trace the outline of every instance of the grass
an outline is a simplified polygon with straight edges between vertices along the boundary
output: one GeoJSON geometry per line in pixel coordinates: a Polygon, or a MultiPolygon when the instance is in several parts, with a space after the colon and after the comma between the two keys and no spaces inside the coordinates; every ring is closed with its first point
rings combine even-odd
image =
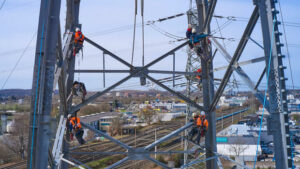
{"type": "MultiPolygon", "coordinates": [[[[115,163],[125,157],[121,155],[118,155],[114,156],[106,157],[96,161],[93,161],[85,164],[91,168],[96,169],[100,169],[105,168],[110,165],[115,163]]],[[[73,167],[75,168],[71,168],[74,169],[78,169],[77,167],[73,167]]]]}

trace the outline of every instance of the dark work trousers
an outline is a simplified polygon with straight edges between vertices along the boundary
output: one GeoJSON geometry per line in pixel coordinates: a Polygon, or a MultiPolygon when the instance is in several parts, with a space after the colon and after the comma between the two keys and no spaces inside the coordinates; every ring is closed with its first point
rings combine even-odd
{"type": "Polygon", "coordinates": [[[188,135],[190,140],[193,141],[193,137],[197,134],[198,130],[197,127],[193,127],[192,130],[191,129],[188,135]]]}
{"type": "Polygon", "coordinates": [[[203,131],[201,127],[198,127],[197,130],[198,134],[197,137],[196,142],[199,146],[200,143],[200,140],[203,135],[203,131]]]}
{"type": "Polygon", "coordinates": [[[76,138],[81,145],[85,143],[85,139],[84,141],[83,136],[84,132],[83,129],[78,129],[78,131],[76,131],[76,135],[75,133],[76,138]]]}

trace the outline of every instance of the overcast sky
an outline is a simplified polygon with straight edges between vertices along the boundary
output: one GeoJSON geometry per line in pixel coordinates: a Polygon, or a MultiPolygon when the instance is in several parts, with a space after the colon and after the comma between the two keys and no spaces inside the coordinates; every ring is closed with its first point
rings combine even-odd
{"type": "MultiPolygon", "coordinates": [[[[27,45],[29,46],[13,73],[5,85],[4,89],[15,88],[22,88],[26,89],[31,88],[32,83],[33,67],[35,53],[36,35],[40,1],[36,0],[28,0],[24,1],[16,0],[8,0],[0,11],[0,19],[1,25],[0,38],[0,88],[3,84],[27,45]]],[[[133,33],[134,9],[134,0],[82,0],[80,11],[80,21],[83,33],[91,39],[129,62],[131,61],[131,56],[133,33]]],[[[225,40],[226,48],[232,56],[254,7],[251,0],[222,0],[217,3],[215,15],[228,16],[233,16],[237,17],[237,21],[228,21],[228,19],[219,19],[213,18],[212,23],[212,30],[218,30],[217,21],[221,28],[222,37],[231,38],[236,41],[231,41],[225,40]],[[228,23],[225,27],[221,26],[228,23]]],[[[187,15],[181,17],[163,22],[157,23],[153,26],[145,26],[145,62],[147,63],[160,56],[183,42],[171,42],[175,40],[157,31],[157,29],[184,38],[187,25],[187,15]]],[[[294,25],[295,26],[286,26],[286,34],[289,46],[290,58],[296,88],[300,88],[300,81],[299,77],[300,69],[299,62],[300,42],[299,38],[300,30],[300,19],[299,15],[300,5],[300,0],[281,1],[284,21],[294,25]]],[[[184,12],[189,9],[189,0],[145,0],[145,22],[150,21],[184,12]]],[[[81,56],[76,60],[76,69],[102,69],[102,52],[88,44],[85,44],[82,61],[81,56]]],[[[85,81],[88,90],[103,90],[102,78],[102,74],[81,74],[75,74],[75,80],[85,81]]],[[[140,9],[137,18],[137,28],[134,61],[134,65],[141,65],[142,61],[141,56],[142,50],[140,9]]],[[[263,50],[253,43],[249,42],[240,60],[241,61],[263,56],[263,50]]],[[[264,62],[253,65],[242,66],[247,73],[256,82],[265,64],[264,62]]],[[[186,47],[176,53],[176,70],[184,72],[187,60],[186,47]]],[[[172,56],[151,67],[151,69],[168,70],[172,70],[172,56]]],[[[108,56],[106,58],[106,65],[107,69],[125,69],[127,68],[108,56]]],[[[111,75],[106,75],[106,86],[111,85],[128,74],[113,74],[111,75]]],[[[139,79],[133,79],[116,89],[139,89],[139,79]]],[[[258,23],[251,37],[260,43],[262,43],[260,23],[258,23]]],[[[227,63],[220,54],[216,55],[214,63],[214,67],[225,66],[227,63]]],[[[61,15],[62,32],[63,32],[65,17],[65,2],[62,0],[61,15]]],[[[289,79],[287,85],[291,87],[290,69],[285,70],[286,75],[289,79]]],[[[235,73],[235,78],[241,82],[240,89],[242,90],[247,89],[235,73]]],[[[224,71],[215,73],[216,78],[222,78],[224,71]]],[[[168,75],[152,75],[157,78],[168,77],[168,75]]],[[[288,59],[286,58],[283,63],[288,66],[288,59]]],[[[216,32],[215,36],[221,36],[220,32],[216,32]]],[[[282,53],[286,54],[285,46],[282,53]]],[[[283,36],[280,42],[285,42],[283,36]]],[[[281,26],[279,31],[283,32],[281,26]]],[[[219,43],[224,43],[220,39],[219,43]]],[[[264,79],[263,84],[267,81],[264,79]]],[[[180,83],[185,81],[177,81],[180,83]]]]}

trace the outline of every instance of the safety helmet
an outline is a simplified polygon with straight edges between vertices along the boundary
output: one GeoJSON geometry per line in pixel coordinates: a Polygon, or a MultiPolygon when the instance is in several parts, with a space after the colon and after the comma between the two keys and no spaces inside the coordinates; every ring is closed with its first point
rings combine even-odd
{"type": "Polygon", "coordinates": [[[196,117],[196,113],[192,113],[193,118],[195,115],[196,117]]]}
{"type": "Polygon", "coordinates": [[[196,29],[194,27],[192,30],[192,33],[196,33],[196,29]]]}
{"type": "Polygon", "coordinates": [[[192,25],[190,24],[188,24],[188,28],[192,28],[192,25]]]}
{"type": "Polygon", "coordinates": [[[70,114],[69,113],[67,117],[69,118],[67,119],[71,118],[72,115],[70,114]]]}
{"type": "Polygon", "coordinates": [[[77,31],[75,32],[80,31],[80,28],[77,27],[75,30],[77,31]]]}
{"type": "Polygon", "coordinates": [[[204,116],[205,116],[205,112],[203,111],[201,111],[201,115],[204,116]]]}

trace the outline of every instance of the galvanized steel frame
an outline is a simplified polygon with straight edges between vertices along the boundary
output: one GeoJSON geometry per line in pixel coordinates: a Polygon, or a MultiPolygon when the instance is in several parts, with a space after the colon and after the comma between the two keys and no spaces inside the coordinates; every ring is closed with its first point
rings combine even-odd
{"type": "MultiPolygon", "coordinates": [[[[112,57],[130,68],[130,70],[96,70],[97,72],[112,73],[113,71],[130,73],[131,74],[102,91],[95,94],[82,103],[71,108],[71,99],[67,102],[66,98],[70,92],[74,77],[74,72],[84,72],[82,71],[74,71],[75,59],[71,59],[67,64],[63,63],[62,71],[59,76],[59,86],[62,103],[61,113],[67,114],[74,113],[82,107],[133,77],[146,77],[151,81],[185,101],[199,110],[207,111],[209,123],[215,124],[215,115],[214,110],[217,103],[225,88],[234,69],[231,67],[236,64],[240,57],[260,14],[261,16],[266,63],[268,63],[267,53],[271,45],[271,29],[274,16],[276,19],[275,0],[255,0],[255,8],[235,53],[232,58],[224,77],[214,97],[214,93],[212,63],[208,63],[202,59],[201,63],[203,70],[204,106],[204,108],[182,94],[171,89],[159,81],[150,76],[149,73],[160,73],[173,74],[173,86],[174,84],[175,74],[193,75],[196,73],[190,72],[183,72],[175,71],[175,66],[172,71],[148,70],[148,68],[172,54],[175,62],[175,52],[179,49],[185,46],[189,42],[186,42],[171,50],[143,67],[135,67],[86,37],[87,42],[103,51],[103,55],[108,55],[112,57]]],[[[48,151],[49,135],[50,130],[49,126],[51,106],[52,92],[54,80],[54,72],[56,57],[60,60],[64,60],[61,44],[59,27],[60,0],[46,1],[48,0],[42,0],[40,14],[37,49],[34,72],[33,84],[32,89],[38,91],[37,95],[33,92],[32,101],[37,97],[38,105],[34,111],[34,102],[32,102],[32,112],[37,111],[37,120],[33,121],[33,113],[31,116],[31,128],[33,123],[37,124],[30,136],[34,135],[33,140],[37,144],[33,148],[34,156],[31,158],[35,168],[46,168],[47,163],[48,153],[43,153],[48,151]],[[38,67],[41,54],[43,56],[42,67],[38,67]],[[43,38],[43,29],[47,30],[43,38]],[[41,39],[45,43],[38,43],[41,39]],[[37,86],[35,81],[39,81],[39,85],[37,86]],[[36,72],[42,72],[39,76],[36,72]]],[[[284,124],[288,118],[286,97],[285,90],[284,76],[280,50],[280,44],[273,44],[272,57],[272,64],[269,85],[270,102],[272,106],[266,105],[267,109],[271,111],[271,117],[268,121],[275,121],[281,123],[281,128],[274,128],[270,125],[274,137],[283,138],[279,141],[275,141],[275,154],[281,158],[276,158],[276,164],[279,167],[291,166],[291,159],[287,159],[287,154],[291,152],[290,147],[286,146],[289,141],[289,134],[285,133],[289,131],[289,126],[284,124]]],[[[93,128],[87,124],[83,123],[83,126],[106,137],[106,138],[128,150],[129,156],[107,168],[113,168],[126,161],[134,158],[147,159],[165,168],[169,168],[166,165],[144,154],[150,154],[149,150],[155,146],[175,136],[192,126],[190,122],[184,126],[176,130],[153,143],[143,148],[134,149],[127,145],[93,128]]],[[[210,23],[216,4],[217,0],[212,0],[208,4],[208,0],[196,0],[198,12],[198,19],[199,25],[204,25],[203,28],[199,27],[197,31],[210,33],[210,23]]],[[[75,27],[80,26],[78,21],[80,0],[67,0],[67,7],[68,11],[67,16],[66,30],[73,32],[75,27]]],[[[217,164],[216,155],[210,152],[216,151],[216,133],[214,124],[209,127],[210,134],[206,135],[207,158],[213,158],[207,165],[208,168],[217,168],[217,164]]],[[[212,56],[211,47],[207,46],[206,51],[209,56],[212,56]]],[[[279,34],[275,33],[276,42],[279,42],[279,34]]],[[[68,149],[68,145],[65,143],[64,151],[68,149]]],[[[278,31],[277,22],[275,28],[278,31]]],[[[257,95],[260,100],[262,96],[257,95]]],[[[254,86],[255,91],[258,85],[254,86]]],[[[67,55],[71,56],[70,51],[67,55]]],[[[67,160],[68,155],[64,156],[67,160]]]]}

